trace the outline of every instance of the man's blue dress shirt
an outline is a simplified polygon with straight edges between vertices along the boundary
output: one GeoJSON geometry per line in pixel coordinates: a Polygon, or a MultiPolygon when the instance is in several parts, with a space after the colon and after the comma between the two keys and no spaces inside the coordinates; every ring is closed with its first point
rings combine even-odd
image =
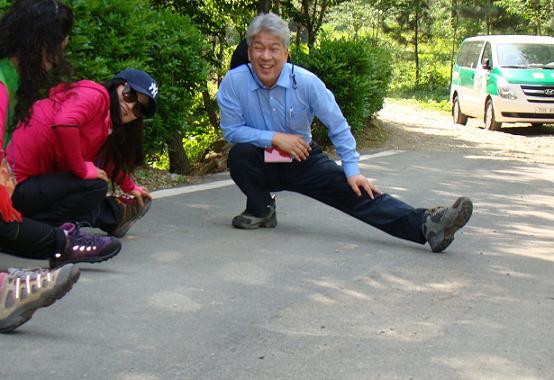
{"type": "Polygon", "coordinates": [[[220,123],[225,139],[232,143],[250,143],[262,148],[271,147],[274,132],[302,135],[307,143],[312,141],[311,124],[315,115],[328,129],[328,135],[342,161],[342,166],[347,177],[359,174],[358,162],[360,157],[356,150],[356,143],[349,126],[332,94],[318,77],[309,71],[298,66],[294,66],[294,82],[292,75],[293,64],[286,63],[275,85],[269,89],[261,84],[250,64],[240,66],[228,72],[221,84],[217,96],[221,114],[220,123]]]}

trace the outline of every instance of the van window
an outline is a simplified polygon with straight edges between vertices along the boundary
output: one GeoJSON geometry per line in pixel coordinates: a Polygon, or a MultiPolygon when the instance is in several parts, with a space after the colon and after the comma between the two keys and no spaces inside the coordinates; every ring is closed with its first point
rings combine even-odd
{"type": "Polygon", "coordinates": [[[554,68],[554,44],[528,43],[506,43],[497,45],[498,65],[505,67],[514,68],[543,67],[554,68]]]}
{"type": "Polygon", "coordinates": [[[460,66],[472,68],[476,68],[478,64],[479,60],[479,55],[483,46],[484,42],[482,41],[468,41],[463,43],[458,56],[456,64],[460,66]]]}
{"type": "Polygon", "coordinates": [[[490,66],[491,67],[493,67],[492,48],[490,43],[488,42],[487,42],[483,51],[483,54],[481,60],[481,65],[485,64],[485,63],[488,58],[490,66]]]}

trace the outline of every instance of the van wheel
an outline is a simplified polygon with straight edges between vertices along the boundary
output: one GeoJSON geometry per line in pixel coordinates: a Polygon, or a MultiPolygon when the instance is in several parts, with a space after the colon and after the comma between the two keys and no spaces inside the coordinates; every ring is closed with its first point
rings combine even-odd
{"type": "Polygon", "coordinates": [[[491,99],[488,99],[486,103],[484,120],[486,128],[493,131],[497,131],[501,129],[502,123],[500,123],[495,120],[495,116],[493,104],[491,99]]]}
{"type": "Polygon", "coordinates": [[[466,125],[468,120],[468,116],[461,112],[460,106],[459,103],[457,95],[453,100],[452,111],[453,120],[455,124],[466,125]]]}

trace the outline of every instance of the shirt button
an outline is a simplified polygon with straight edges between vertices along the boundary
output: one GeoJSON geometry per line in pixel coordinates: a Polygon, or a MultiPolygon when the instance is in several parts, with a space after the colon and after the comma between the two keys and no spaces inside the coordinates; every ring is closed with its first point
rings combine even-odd
{"type": "Polygon", "coordinates": [[[275,110],[277,109],[273,108],[273,112],[277,111],[275,110]]]}

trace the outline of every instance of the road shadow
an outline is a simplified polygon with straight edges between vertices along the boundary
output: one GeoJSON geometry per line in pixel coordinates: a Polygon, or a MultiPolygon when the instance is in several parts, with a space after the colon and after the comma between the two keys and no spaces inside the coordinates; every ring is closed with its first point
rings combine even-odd
{"type": "Polygon", "coordinates": [[[501,132],[519,136],[533,137],[550,136],[554,136],[554,126],[550,125],[546,125],[538,127],[539,126],[523,126],[519,125],[511,126],[505,126],[504,124],[499,132],[501,132]]]}

